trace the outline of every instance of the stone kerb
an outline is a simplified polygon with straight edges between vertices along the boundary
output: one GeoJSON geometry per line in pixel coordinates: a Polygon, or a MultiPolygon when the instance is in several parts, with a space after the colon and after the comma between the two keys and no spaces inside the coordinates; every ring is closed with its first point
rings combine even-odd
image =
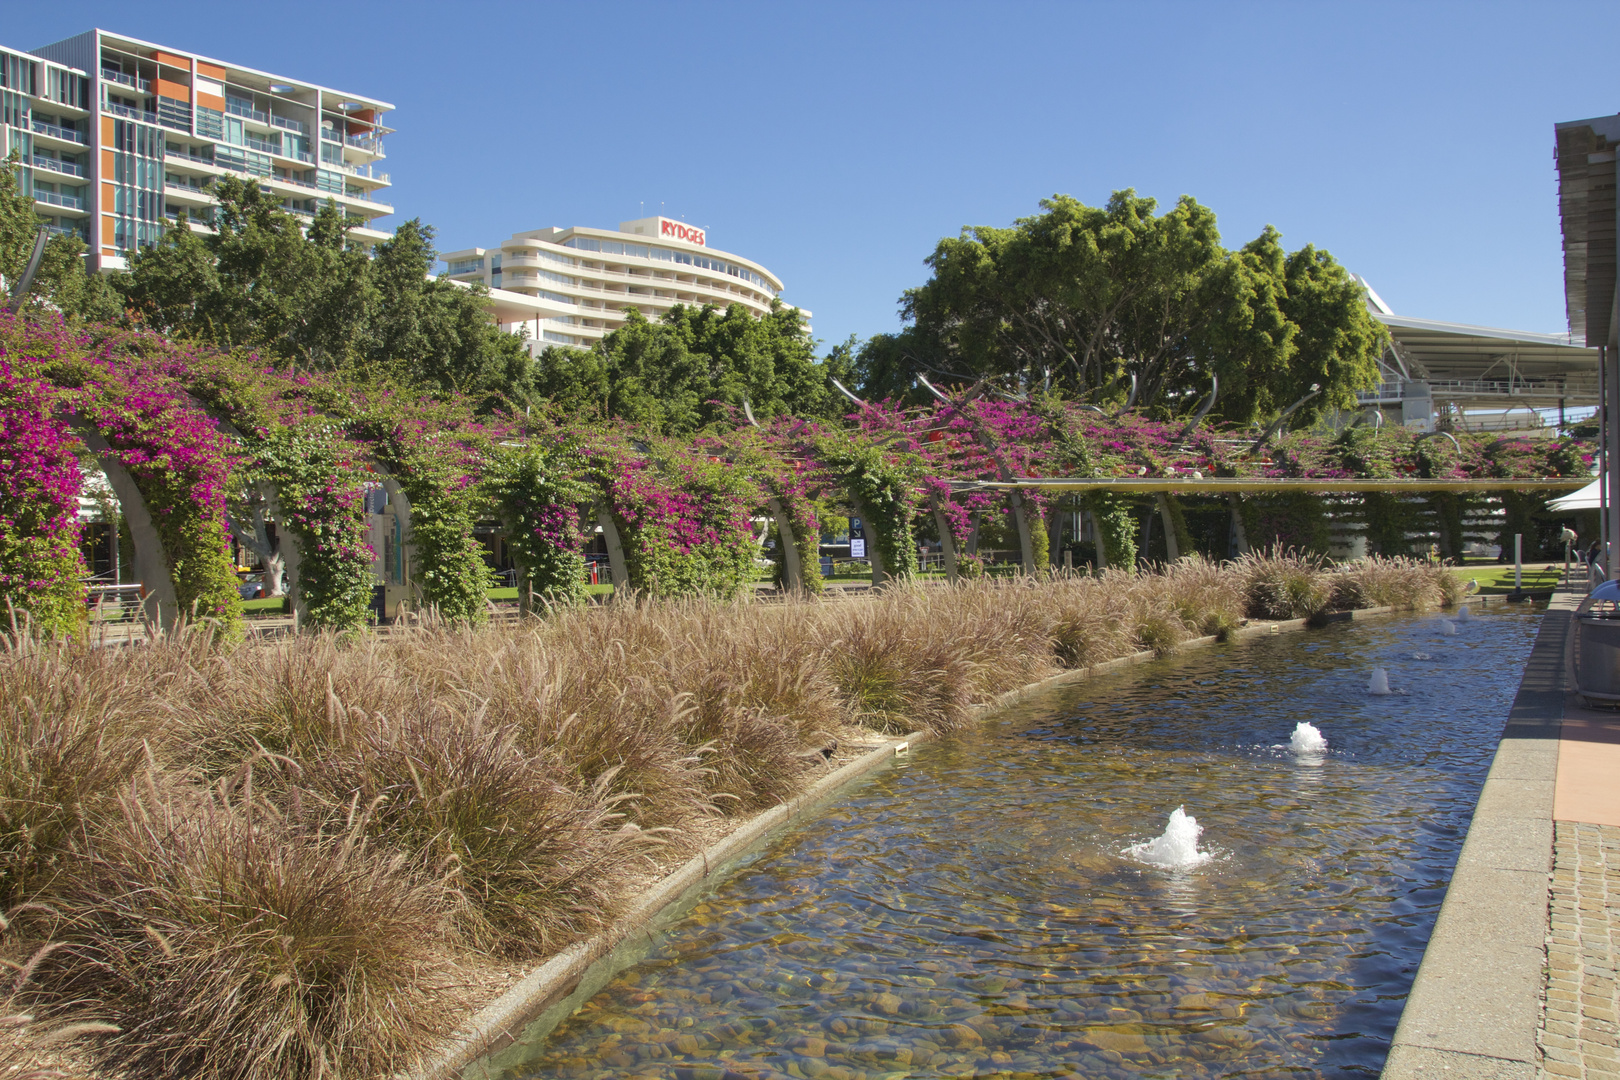
{"type": "Polygon", "coordinates": [[[1564,662],[1567,628],[1577,599],[1563,593],[1554,600],[1542,623],[1436,923],[1401,1017],[1382,1076],[1386,1080],[1424,1080],[1443,1076],[1453,1080],[1535,1080],[1541,1064],[1536,1039],[1543,990],[1549,877],[1553,848],[1553,805],[1559,753],[1559,731],[1565,703],[1564,662]]]}

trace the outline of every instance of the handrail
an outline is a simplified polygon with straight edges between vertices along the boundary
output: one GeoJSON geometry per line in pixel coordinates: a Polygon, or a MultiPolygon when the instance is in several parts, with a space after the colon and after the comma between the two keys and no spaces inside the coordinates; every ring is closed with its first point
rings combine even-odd
{"type": "Polygon", "coordinates": [[[33,167],[82,178],[86,176],[84,168],[74,163],[62,161],[58,159],[41,157],[36,154],[33,158],[33,167]]]}
{"type": "Polygon", "coordinates": [[[150,89],[150,81],[139,77],[129,75],[107,68],[101,68],[101,74],[104,79],[127,86],[144,92],[150,89]]]}
{"type": "Polygon", "coordinates": [[[109,102],[102,106],[105,112],[146,123],[158,124],[157,113],[142,111],[118,104],[109,102]]]}
{"type": "Polygon", "coordinates": [[[269,124],[268,113],[253,109],[250,105],[244,106],[227,97],[226,106],[226,112],[241,117],[260,123],[269,124]]]}
{"type": "Polygon", "coordinates": [[[84,210],[84,199],[71,196],[65,196],[58,193],[36,190],[33,194],[34,200],[71,209],[84,210]]]}
{"type": "Polygon", "coordinates": [[[76,130],[63,128],[37,120],[33,120],[31,125],[34,132],[74,142],[82,145],[86,143],[86,137],[76,130]]]}
{"type": "Polygon", "coordinates": [[[295,131],[301,134],[307,134],[307,125],[303,122],[272,114],[269,121],[271,125],[295,131]]]}

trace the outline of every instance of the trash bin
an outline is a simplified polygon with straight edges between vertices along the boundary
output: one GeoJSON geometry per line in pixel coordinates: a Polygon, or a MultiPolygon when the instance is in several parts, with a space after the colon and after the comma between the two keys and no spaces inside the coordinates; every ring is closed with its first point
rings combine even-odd
{"type": "Polygon", "coordinates": [[[1572,681],[1579,695],[1593,702],[1620,703],[1620,582],[1606,581],[1599,584],[1578,607],[1573,618],[1574,646],[1570,651],[1572,681]]]}

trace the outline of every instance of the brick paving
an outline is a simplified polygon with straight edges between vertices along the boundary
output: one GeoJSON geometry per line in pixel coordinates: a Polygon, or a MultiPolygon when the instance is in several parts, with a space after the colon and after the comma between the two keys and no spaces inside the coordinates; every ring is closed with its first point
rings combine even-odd
{"type": "Polygon", "coordinates": [[[1583,1080],[1620,1080],[1620,1051],[1616,1051],[1620,1017],[1620,991],[1616,975],[1620,951],[1620,826],[1560,820],[1556,822],[1547,943],[1548,985],[1538,1041],[1543,1057],[1540,1075],[1547,1078],[1579,1078],[1583,1080]]]}

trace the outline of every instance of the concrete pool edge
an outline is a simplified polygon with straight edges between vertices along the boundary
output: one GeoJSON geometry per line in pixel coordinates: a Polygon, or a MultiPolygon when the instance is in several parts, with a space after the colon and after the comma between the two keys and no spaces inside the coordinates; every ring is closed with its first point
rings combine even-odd
{"type": "Polygon", "coordinates": [[[1381,1080],[1417,1080],[1445,1075],[1450,1080],[1535,1080],[1542,1066],[1537,1034],[1545,985],[1546,936],[1553,849],[1553,805],[1559,753],[1559,736],[1565,703],[1565,655],[1570,616],[1580,597],[1562,592],[1553,598],[1540,626],[1446,894],[1391,1045],[1381,1080]]]}
{"type": "MultiPolygon", "coordinates": [[[[470,1016],[427,1062],[405,1074],[410,1080],[452,1080],[474,1063],[517,1042],[528,1029],[601,976],[603,967],[614,967],[615,954],[654,933],[666,917],[718,875],[792,821],[842,793],[850,784],[894,761],[899,754],[932,737],[928,732],[916,732],[886,741],[860,757],[817,779],[804,792],[740,824],[736,829],[639,894],[612,925],[589,938],[568,947],[524,975],[503,994],[470,1016]]],[[[979,720],[1036,694],[1159,658],[1153,651],[1142,651],[1091,666],[1069,670],[1000,695],[972,709],[979,720]]],[[[1253,621],[1231,633],[1232,639],[1262,636],[1394,613],[1390,607],[1330,613],[1315,620],[1253,621]]],[[[1211,635],[1182,642],[1177,651],[1212,646],[1221,640],[1211,635]]]]}

